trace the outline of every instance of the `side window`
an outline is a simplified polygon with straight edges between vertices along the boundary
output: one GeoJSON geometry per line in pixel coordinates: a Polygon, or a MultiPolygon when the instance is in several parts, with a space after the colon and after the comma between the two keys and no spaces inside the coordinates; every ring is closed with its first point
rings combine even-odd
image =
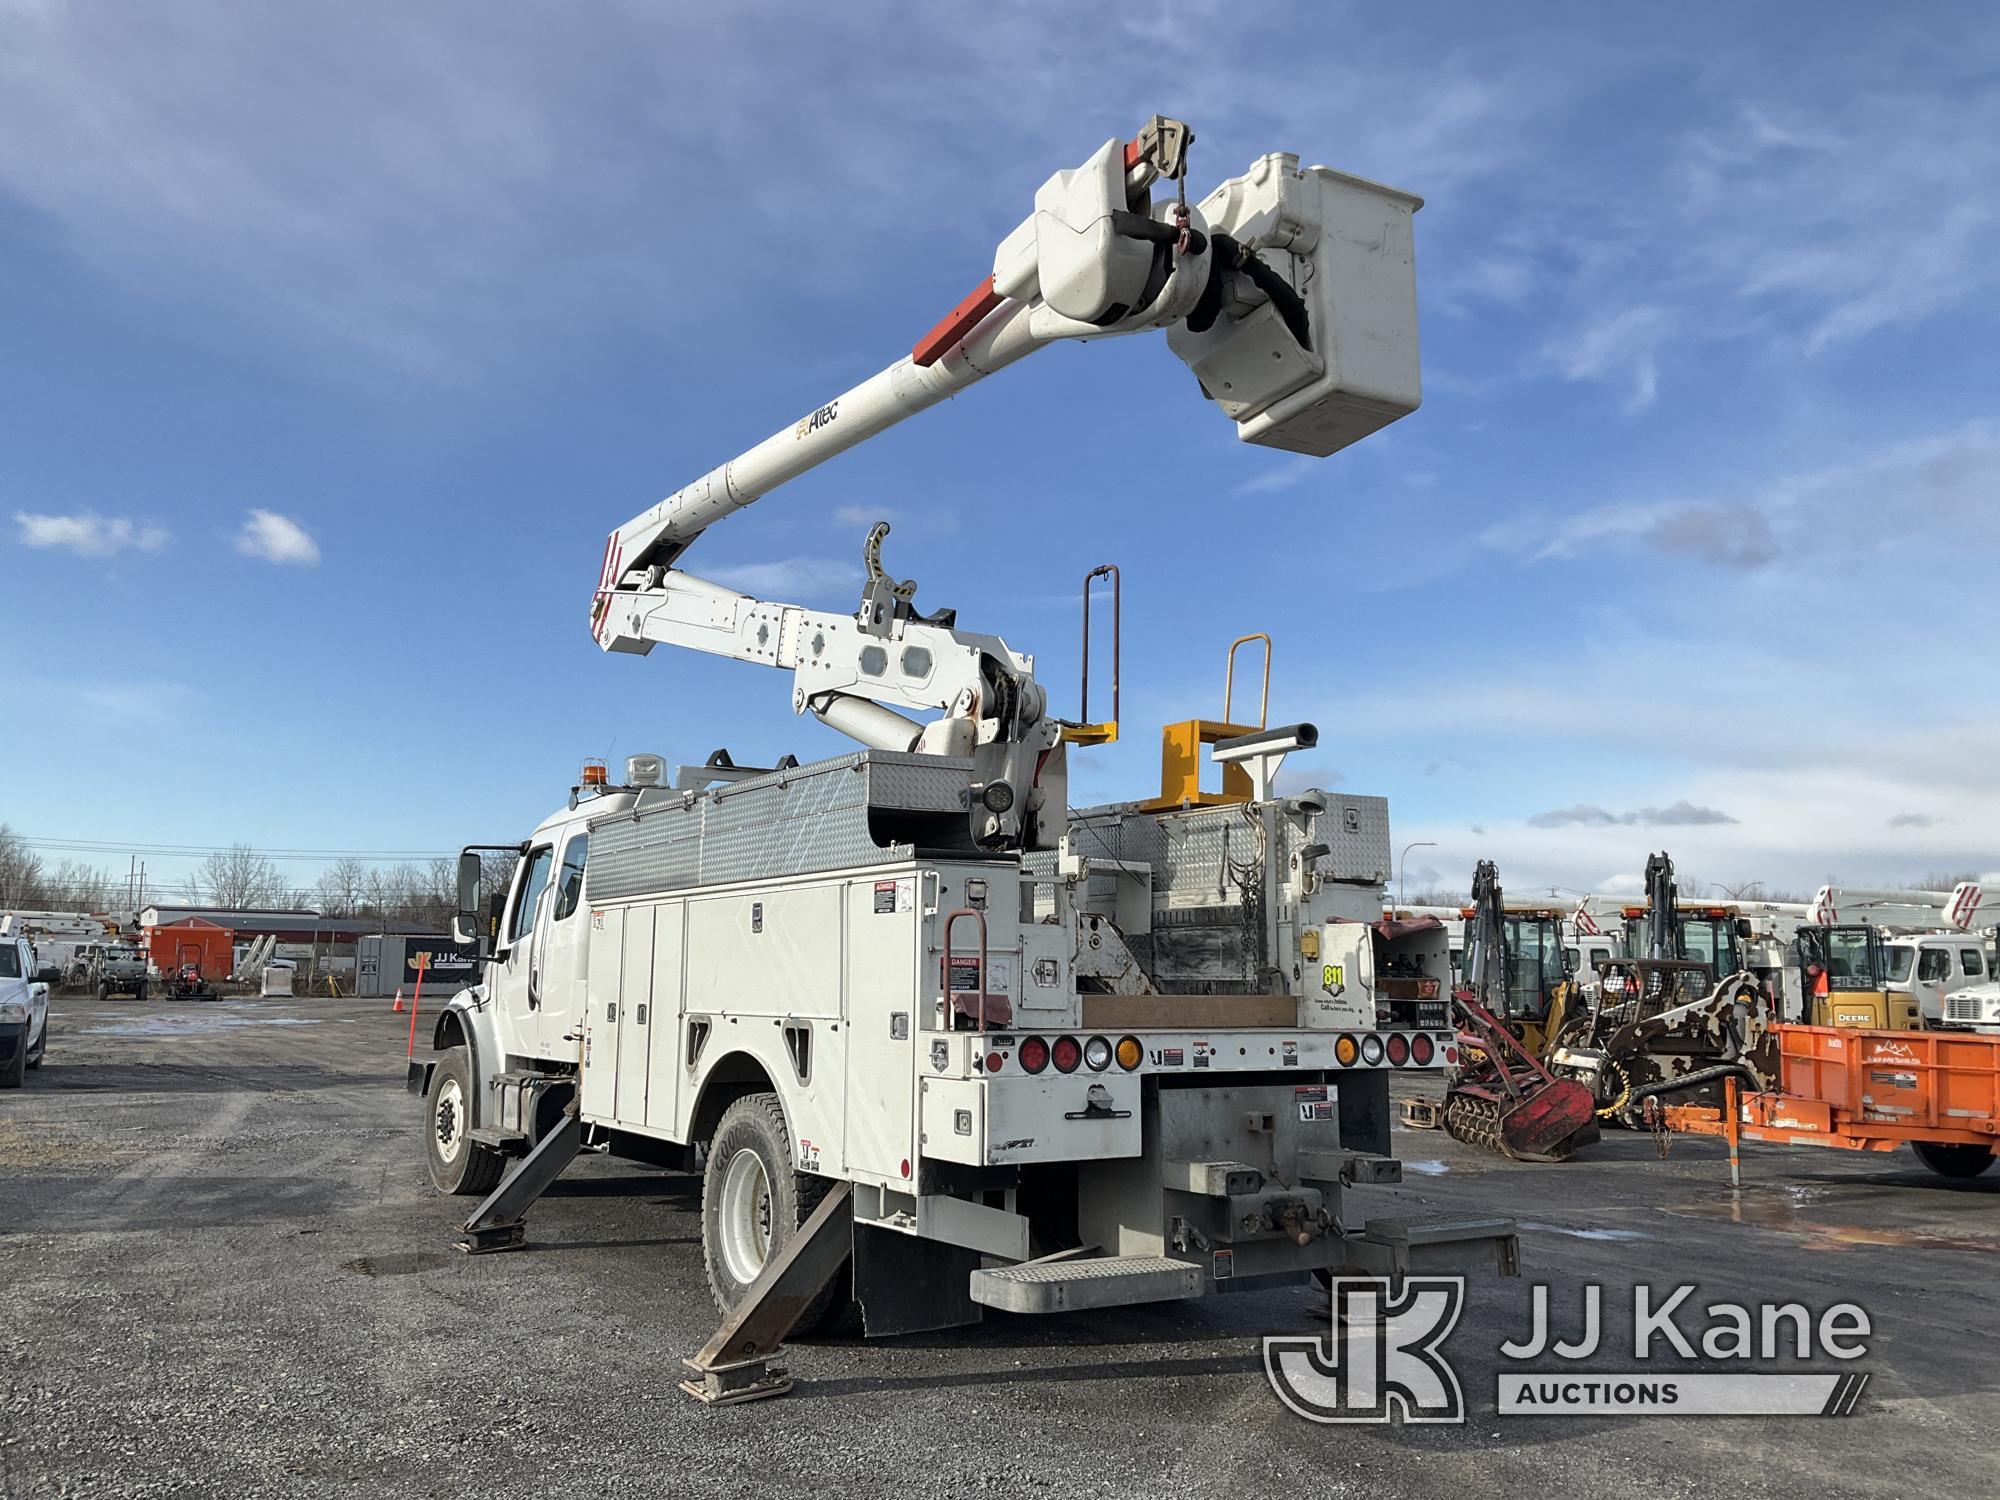
{"type": "Polygon", "coordinates": [[[1574,947],[1564,947],[1564,959],[1566,967],[1573,973],[1577,970],[1581,961],[1581,956],[1578,949],[1574,947]]]}
{"type": "Polygon", "coordinates": [[[554,919],[560,921],[570,916],[577,908],[581,899],[588,844],[588,833],[579,833],[572,837],[566,846],[558,881],[558,893],[554,919]]]}
{"type": "Polygon", "coordinates": [[[508,943],[512,944],[522,939],[530,929],[539,899],[548,882],[553,856],[552,846],[540,846],[532,851],[508,929],[508,943]]]}
{"type": "Polygon", "coordinates": [[[1981,951],[1975,949],[1960,950],[1960,958],[1964,973],[1969,976],[1983,976],[1984,970],[1981,951]]]}
{"type": "Polygon", "coordinates": [[[1919,964],[1918,979],[1924,982],[1935,982],[1944,980],[1949,976],[1950,958],[1948,951],[1940,949],[1927,949],[1922,952],[1919,964]]]}
{"type": "Polygon", "coordinates": [[[22,978],[24,972],[21,965],[21,952],[19,942],[10,941],[0,947],[0,978],[22,978]]]}

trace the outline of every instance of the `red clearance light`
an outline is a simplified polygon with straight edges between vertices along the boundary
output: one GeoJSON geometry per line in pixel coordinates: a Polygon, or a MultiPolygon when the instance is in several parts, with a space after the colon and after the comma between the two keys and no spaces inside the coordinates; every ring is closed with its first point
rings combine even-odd
{"type": "Polygon", "coordinates": [[[1417,1067],[1427,1067],[1432,1064],[1435,1054],[1435,1048],[1431,1038],[1427,1035],[1419,1034],[1413,1039],[1411,1046],[1411,1057],[1417,1067]]]}
{"type": "Polygon", "coordinates": [[[1039,1074],[1047,1067],[1050,1057],[1050,1050],[1046,1041],[1039,1037],[1028,1037],[1020,1043],[1018,1050],[1019,1062],[1024,1071],[1030,1074],[1039,1074]]]}
{"type": "Polygon", "coordinates": [[[1456,1065],[1458,1061],[1458,1047],[1448,1045],[1444,1050],[1444,1060],[1447,1065],[1456,1065]]]}
{"type": "Polygon", "coordinates": [[[1400,1033],[1393,1033],[1386,1039],[1386,1052],[1391,1065],[1402,1066],[1408,1062],[1410,1055],[1409,1041],[1400,1033]]]}
{"type": "Polygon", "coordinates": [[[1074,1037],[1059,1037],[1053,1044],[1052,1053],[1054,1064],[1058,1071],[1067,1074],[1075,1071],[1082,1061],[1082,1049],[1074,1037]]]}
{"type": "Polygon", "coordinates": [[[1002,1069],[1005,1060],[1003,1054],[997,1051],[987,1053],[985,1060],[985,1070],[990,1073],[996,1073],[1002,1069]]]}

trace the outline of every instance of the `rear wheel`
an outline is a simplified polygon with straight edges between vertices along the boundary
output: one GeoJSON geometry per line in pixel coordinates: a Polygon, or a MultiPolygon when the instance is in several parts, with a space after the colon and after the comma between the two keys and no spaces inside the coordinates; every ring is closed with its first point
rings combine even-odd
{"type": "MultiPolygon", "coordinates": [[[[736,1308],[771,1256],[789,1242],[832,1185],[828,1179],[795,1170],[783,1108],[777,1094],[765,1093],[742,1097],[725,1110],[710,1146],[704,1177],[702,1204],[704,1260],[714,1299],[725,1314],[736,1308]]],[[[837,1274],[807,1306],[794,1331],[807,1334],[827,1320],[843,1299],[847,1278],[837,1274]]]]}
{"type": "Polygon", "coordinates": [[[431,1181],[440,1192],[456,1195],[485,1195],[499,1182],[505,1167],[504,1155],[472,1139],[469,1103],[472,1094],[471,1068],[465,1047],[455,1047],[444,1051],[434,1071],[425,1104],[425,1156],[431,1181]]]}
{"type": "Polygon", "coordinates": [[[50,1023],[46,1016],[34,1051],[27,1063],[28,1069],[40,1069],[46,1054],[50,1030],[50,1023]]]}
{"type": "Polygon", "coordinates": [[[1979,1176],[1993,1166],[1995,1153],[1984,1145],[1913,1142],[1912,1149],[1917,1159],[1933,1172],[1948,1178],[1967,1179],[1979,1176]]]}

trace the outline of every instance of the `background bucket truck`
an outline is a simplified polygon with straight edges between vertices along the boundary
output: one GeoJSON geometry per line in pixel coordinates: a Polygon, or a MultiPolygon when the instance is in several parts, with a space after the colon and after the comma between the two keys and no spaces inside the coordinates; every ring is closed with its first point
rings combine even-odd
{"type": "Polygon", "coordinates": [[[788,1383],[768,1358],[791,1328],[810,1325],[850,1287],[872,1334],[971,1323],[989,1306],[1027,1313],[1162,1300],[1342,1270],[1391,1274],[1485,1259],[1511,1271],[1517,1243],[1509,1221],[1368,1218],[1341,1199],[1351,1185],[1390,1181],[1387,1075],[1441,1064],[1456,1046],[1448,1028],[1380,1023],[1372,998],[1330,954],[1352,926],[1379,918],[1390,858],[1382,799],[1272,789],[1283,756],[1317,740],[1310,724],[1200,736],[1233,784],[1220,796],[1069,810],[1067,744],[1107,736],[1057,718],[1027,654],[915,603],[916,586],[882,571],[874,532],[860,607],[847,614],[759,600],[684,572],[684,554],[705,528],[827,459],[1052,342],[1159,330],[1245,441],[1324,457],[1416,408],[1419,397],[1410,194],[1271,154],[1194,205],[1184,195],[1189,129],[1158,118],[1045,182],[979,288],[900,360],[634,518],[606,539],[590,624],[602,649],[640,655],[665,642],[791,672],[793,705],[860,742],[857,751],[804,765],[682,767],[637,755],[615,785],[599,763],[528,839],[490,935],[478,919],[479,849],[462,857],[459,937],[485,943],[483,978],[450,1001],[411,1071],[432,1178],[446,1191],[488,1194],[464,1229],[469,1250],[520,1244],[526,1207],[586,1144],[703,1173],[704,1259],[725,1322],[689,1367],[689,1391],[710,1401],[774,1394],[788,1383]],[[1148,984],[1117,994],[1084,956],[1113,940],[1155,955],[1148,984]]]}

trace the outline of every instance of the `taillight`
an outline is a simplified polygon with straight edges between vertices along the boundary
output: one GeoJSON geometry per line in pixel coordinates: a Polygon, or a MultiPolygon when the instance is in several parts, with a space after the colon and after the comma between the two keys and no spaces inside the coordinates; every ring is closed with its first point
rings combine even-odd
{"type": "Polygon", "coordinates": [[[1128,1036],[1121,1039],[1117,1045],[1116,1055],[1119,1066],[1126,1071],[1131,1071],[1137,1068],[1142,1060],[1143,1050],[1137,1038],[1128,1036]]]}
{"type": "Polygon", "coordinates": [[[1342,1035],[1336,1040],[1335,1053],[1337,1061],[1344,1066],[1353,1066],[1359,1057],[1359,1048],[1354,1038],[1348,1035],[1342,1035]]]}
{"type": "Polygon", "coordinates": [[[1046,1041],[1039,1037],[1028,1037],[1021,1042],[1018,1049],[1018,1057],[1023,1070],[1030,1074],[1039,1074],[1046,1068],[1050,1059],[1050,1050],[1046,1041]]]}
{"type": "Polygon", "coordinates": [[[1371,1034],[1363,1039],[1361,1045],[1361,1057],[1368,1066],[1378,1066],[1383,1060],[1383,1043],[1379,1036],[1371,1034]]]}
{"type": "Polygon", "coordinates": [[[998,1073],[1004,1064],[1004,1055],[997,1051],[987,1053],[985,1061],[985,1070],[989,1073],[998,1073]]]}
{"type": "Polygon", "coordinates": [[[1447,1065],[1456,1065],[1458,1061],[1458,1048],[1448,1045],[1444,1050],[1444,1060],[1447,1065]]]}
{"type": "Polygon", "coordinates": [[[1435,1054],[1435,1048],[1431,1038],[1427,1035],[1419,1034],[1413,1040],[1411,1046],[1412,1061],[1419,1067],[1427,1067],[1432,1064],[1435,1054]]]}
{"type": "Polygon", "coordinates": [[[1386,1051],[1389,1062],[1395,1066],[1402,1066],[1407,1063],[1410,1053],[1408,1040],[1400,1032],[1389,1035],[1386,1044],[1386,1051]]]}
{"type": "Polygon", "coordinates": [[[1057,1039],[1052,1045],[1051,1052],[1056,1069],[1065,1074],[1074,1072],[1082,1060],[1082,1049],[1074,1038],[1065,1036],[1057,1039]]]}
{"type": "Polygon", "coordinates": [[[1083,1051],[1084,1063],[1093,1071],[1101,1072],[1107,1069],[1112,1061],[1112,1048],[1109,1040],[1103,1037],[1093,1037],[1085,1043],[1083,1051]]]}

